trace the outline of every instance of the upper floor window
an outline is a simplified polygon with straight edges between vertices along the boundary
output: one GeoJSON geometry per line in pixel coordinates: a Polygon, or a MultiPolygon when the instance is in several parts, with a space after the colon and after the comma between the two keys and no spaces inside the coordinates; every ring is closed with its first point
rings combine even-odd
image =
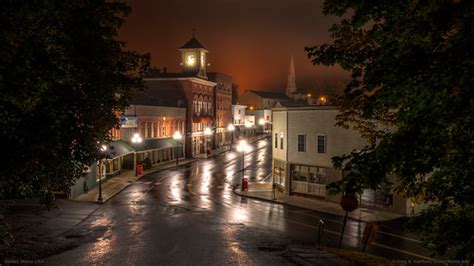
{"type": "Polygon", "coordinates": [[[282,131],[280,134],[280,149],[283,149],[284,139],[284,134],[282,131]]]}
{"type": "Polygon", "coordinates": [[[305,147],[306,149],[305,144],[306,144],[305,141],[305,136],[306,138],[305,134],[298,134],[298,152],[305,152],[305,147]]]}
{"type": "Polygon", "coordinates": [[[278,133],[275,133],[274,145],[276,149],[277,147],[278,149],[278,133]]]}
{"type": "Polygon", "coordinates": [[[317,138],[317,153],[321,154],[325,154],[326,152],[326,135],[318,135],[317,138]]]}

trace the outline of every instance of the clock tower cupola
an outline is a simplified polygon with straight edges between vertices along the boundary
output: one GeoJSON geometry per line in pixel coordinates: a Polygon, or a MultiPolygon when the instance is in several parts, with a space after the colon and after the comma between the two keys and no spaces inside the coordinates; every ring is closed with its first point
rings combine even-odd
{"type": "Polygon", "coordinates": [[[194,29],[193,31],[193,35],[191,39],[187,43],[180,47],[179,51],[181,52],[181,60],[182,72],[184,73],[196,75],[199,77],[207,79],[206,69],[207,61],[207,56],[208,50],[195,38],[194,29]]]}

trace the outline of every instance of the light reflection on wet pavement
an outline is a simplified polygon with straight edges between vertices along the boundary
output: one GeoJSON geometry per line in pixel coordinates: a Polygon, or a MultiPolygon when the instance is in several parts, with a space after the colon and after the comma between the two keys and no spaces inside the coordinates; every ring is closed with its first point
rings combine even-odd
{"type": "MultiPolygon", "coordinates": [[[[233,150],[205,160],[200,160],[190,164],[158,172],[144,176],[98,209],[95,215],[88,218],[78,230],[93,232],[88,235],[80,246],[47,259],[47,264],[111,264],[115,265],[134,264],[144,265],[157,264],[245,264],[284,265],[292,262],[267,250],[280,250],[291,240],[312,245],[315,240],[317,223],[321,217],[335,222],[327,224],[326,230],[339,232],[341,217],[272,203],[243,198],[234,194],[232,188],[241,182],[241,155],[233,150]],[[95,230],[99,226],[105,230],[95,230]]],[[[271,172],[271,143],[265,139],[253,144],[253,151],[245,155],[245,174],[252,182],[264,179],[271,172]]],[[[362,233],[366,223],[350,221],[346,228],[348,236],[344,244],[348,246],[359,246],[358,239],[362,233]]],[[[371,247],[368,251],[390,255],[402,259],[403,255],[371,247]]],[[[336,235],[328,234],[329,240],[335,243],[336,235]]]]}

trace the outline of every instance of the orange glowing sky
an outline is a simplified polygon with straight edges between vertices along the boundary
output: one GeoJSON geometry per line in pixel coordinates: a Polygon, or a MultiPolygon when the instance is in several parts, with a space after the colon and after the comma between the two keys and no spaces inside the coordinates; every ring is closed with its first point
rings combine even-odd
{"type": "Polygon", "coordinates": [[[328,28],[338,20],[333,17],[324,17],[321,13],[322,1],[306,0],[134,0],[128,2],[132,7],[132,12],[120,32],[120,38],[128,43],[127,47],[141,52],[149,52],[152,56],[152,66],[160,68],[167,67],[168,72],[180,72],[178,48],[192,37],[192,28],[196,27],[196,37],[209,51],[208,60],[211,64],[208,72],[219,72],[232,76],[234,83],[238,84],[240,93],[248,89],[280,91],[285,90],[290,58],[293,53],[295,63],[297,86],[315,93],[343,87],[349,76],[338,67],[313,66],[304,52],[305,46],[330,42],[328,28]]]}

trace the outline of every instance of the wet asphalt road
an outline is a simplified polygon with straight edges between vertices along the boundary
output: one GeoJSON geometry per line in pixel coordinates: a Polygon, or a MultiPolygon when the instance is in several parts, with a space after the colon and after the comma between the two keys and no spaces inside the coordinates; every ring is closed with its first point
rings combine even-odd
{"type": "MultiPolygon", "coordinates": [[[[291,241],[310,246],[315,242],[319,218],[325,220],[325,228],[323,241],[335,247],[342,224],[342,217],[274,203],[243,198],[233,193],[232,188],[241,182],[242,156],[233,150],[214,157],[178,167],[146,175],[99,208],[77,228],[75,233],[79,235],[88,235],[78,247],[49,258],[45,261],[49,264],[110,264],[114,265],[133,264],[210,264],[214,265],[231,264],[248,264],[273,265],[288,264],[288,261],[274,255],[268,250],[281,250],[291,241]]],[[[394,259],[410,259],[423,260],[428,253],[421,247],[416,235],[404,232],[399,222],[386,222],[381,224],[373,245],[367,247],[367,252],[394,259]]],[[[245,175],[250,177],[250,182],[266,179],[271,172],[271,144],[265,139],[252,144],[252,151],[245,155],[245,175]]],[[[358,221],[348,220],[343,246],[350,248],[361,250],[360,239],[366,224],[358,221]]]]}

